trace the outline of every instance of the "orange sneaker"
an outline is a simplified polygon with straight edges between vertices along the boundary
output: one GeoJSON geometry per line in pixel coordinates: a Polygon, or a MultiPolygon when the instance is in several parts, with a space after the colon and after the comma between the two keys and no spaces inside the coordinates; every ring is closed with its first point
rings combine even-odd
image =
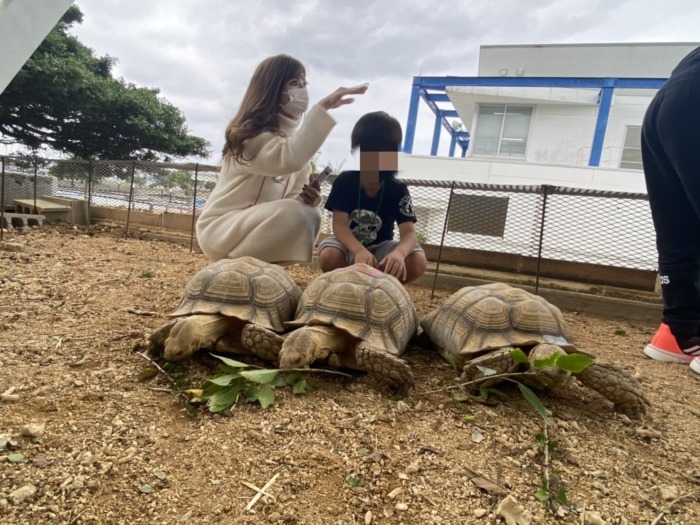
{"type": "Polygon", "coordinates": [[[699,361],[696,365],[698,373],[700,373],[700,359],[696,358],[700,355],[700,338],[696,337],[688,339],[679,339],[674,336],[667,324],[662,323],[653,338],[650,344],[645,347],[644,354],[653,359],[660,361],[689,364],[692,361],[699,361]]]}

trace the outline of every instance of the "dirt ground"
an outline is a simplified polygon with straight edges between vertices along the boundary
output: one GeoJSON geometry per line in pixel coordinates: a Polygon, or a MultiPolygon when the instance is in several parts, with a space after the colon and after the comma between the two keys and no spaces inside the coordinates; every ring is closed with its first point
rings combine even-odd
{"type": "MultiPolygon", "coordinates": [[[[35,231],[5,233],[5,240],[24,246],[21,252],[0,251],[0,399],[0,521],[4,524],[142,524],[207,523],[356,524],[505,523],[495,512],[499,503],[508,493],[532,516],[532,524],[700,524],[698,437],[700,433],[700,383],[685,366],[652,362],[640,352],[657,327],[564,312],[580,348],[636,373],[653,406],[641,423],[613,413],[610,403],[597,394],[575,386],[539,397],[549,410],[549,439],[559,441],[560,458],[552,462],[553,485],[560,479],[573,509],[557,518],[535,499],[545,461],[535,439],[542,421],[515,388],[503,387],[509,398],[492,407],[459,392],[439,390],[456,383],[456,374],[436,354],[414,347],[405,355],[416,376],[417,387],[405,400],[393,397],[367,377],[344,378],[313,373],[314,392],[295,396],[289,388],[278,388],[276,401],[264,411],[256,404],[239,403],[228,415],[213,415],[203,410],[191,417],[163,373],[144,381],[142,373],[152,365],[134,350],[135,343],[166,320],[165,314],[173,310],[188,279],[207,262],[204,256],[172,243],[124,238],[123,229],[94,226],[89,230],[64,226],[46,226],[35,231]],[[275,479],[249,512],[246,507],[260,487],[275,479]]],[[[216,373],[216,359],[200,354],[171,373],[182,383],[196,387],[216,373]]],[[[442,292],[432,301],[428,289],[408,287],[419,314],[424,315],[448,295],[442,292]]],[[[312,268],[296,266],[288,270],[303,288],[318,272],[312,268]]]]}

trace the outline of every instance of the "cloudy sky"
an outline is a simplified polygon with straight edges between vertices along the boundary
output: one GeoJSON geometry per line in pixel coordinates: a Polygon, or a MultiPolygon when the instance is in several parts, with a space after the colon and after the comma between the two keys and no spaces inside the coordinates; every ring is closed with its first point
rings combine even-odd
{"type": "MultiPolygon", "coordinates": [[[[352,105],[331,111],[338,124],[321,150],[320,161],[352,167],[356,164],[349,150],[349,135],[355,121],[366,112],[382,109],[397,117],[405,128],[412,77],[416,75],[477,75],[479,45],[628,42],[700,42],[700,2],[696,0],[465,0],[450,1],[410,0],[247,0],[142,0],[138,2],[117,2],[113,0],[84,0],[76,2],[84,13],[84,22],[72,31],[98,54],[118,58],[115,74],[140,86],[159,87],[163,96],[182,110],[192,133],[208,139],[212,145],[212,155],[203,162],[217,164],[223,142],[223,130],[237,108],[255,66],[267,56],[287,52],[305,63],[312,104],[338,87],[370,82],[369,91],[352,105]]],[[[429,154],[434,118],[427,108],[420,109],[414,153],[429,154]]]]}

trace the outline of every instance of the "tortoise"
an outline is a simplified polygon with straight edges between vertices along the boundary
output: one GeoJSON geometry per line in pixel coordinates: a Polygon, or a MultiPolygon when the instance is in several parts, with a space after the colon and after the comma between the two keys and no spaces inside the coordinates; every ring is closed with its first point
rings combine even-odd
{"type": "Polygon", "coordinates": [[[208,265],[196,273],[186,285],[180,302],[175,310],[168,315],[174,319],[151,334],[147,339],[153,344],[164,346],[164,356],[167,360],[176,361],[186,359],[199,349],[211,349],[221,352],[251,354],[270,361],[276,361],[277,355],[271,352],[267,345],[257,345],[253,348],[247,348],[241,342],[241,334],[245,325],[252,324],[276,332],[284,331],[284,322],[292,319],[301,295],[301,290],[289,275],[280,266],[264,262],[252,257],[242,257],[235,259],[223,259],[208,265]]]}
{"type": "MultiPolygon", "coordinates": [[[[578,353],[594,358],[576,348],[561,311],[541,297],[503,283],[493,283],[487,285],[464,287],[456,292],[421,321],[421,328],[441,355],[462,370],[462,379],[469,382],[485,377],[481,367],[486,367],[499,373],[516,373],[529,368],[528,364],[517,364],[511,352],[517,347],[526,353],[531,364],[552,354],[578,353]]],[[[629,416],[638,418],[645,413],[649,403],[636,380],[628,371],[611,364],[595,362],[582,371],[572,375],[585,386],[598,392],[614,403],[615,409],[629,416]]],[[[571,381],[572,374],[553,366],[544,368],[530,367],[541,386],[556,388],[571,381]]],[[[484,382],[498,382],[496,378],[484,382]]],[[[478,381],[476,388],[485,384],[478,381]]]]}
{"type": "Polygon", "coordinates": [[[258,325],[249,325],[244,329],[242,340],[245,346],[253,349],[263,344],[279,349],[279,366],[284,369],[297,368],[319,362],[335,368],[344,367],[366,371],[377,380],[404,393],[414,385],[414,377],[409,365],[400,358],[418,327],[418,315],[405,288],[398,279],[366,264],[357,264],[320,275],[305,289],[293,320],[284,323],[285,327],[294,330],[281,336],[258,325]]]}

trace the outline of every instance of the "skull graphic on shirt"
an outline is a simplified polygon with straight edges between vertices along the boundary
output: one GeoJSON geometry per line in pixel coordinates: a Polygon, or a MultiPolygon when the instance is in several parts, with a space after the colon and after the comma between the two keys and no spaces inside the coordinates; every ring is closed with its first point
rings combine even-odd
{"type": "Polygon", "coordinates": [[[378,215],[369,210],[357,209],[349,215],[349,227],[356,239],[365,246],[373,244],[382,225],[382,220],[378,215]]]}

